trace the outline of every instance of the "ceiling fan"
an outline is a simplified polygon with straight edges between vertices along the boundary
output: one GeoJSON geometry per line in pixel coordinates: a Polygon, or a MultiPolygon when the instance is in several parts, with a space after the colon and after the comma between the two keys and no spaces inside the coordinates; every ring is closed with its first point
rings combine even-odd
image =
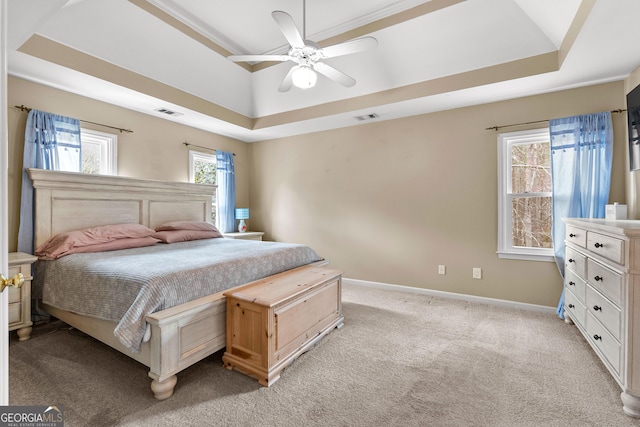
{"type": "Polygon", "coordinates": [[[226,58],[236,62],[253,62],[272,61],[283,62],[290,61],[297,63],[288,72],[279,87],[279,92],[288,92],[293,85],[300,88],[306,89],[314,86],[317,79],[317,72],[346,87],[355,86],[356,80],[322,61],[324,59],[336,57],[371,49],[377,46],[377,40],[373,37],[367,36],[330,46],[321,48],[315,43],[306,39],[305,25],[306,15],[306,1],[303,1],[303,30],[302,35],[298,30],[291,15],[281,11],[273,11],[272,16],[290,45],[288,53],[284,55],[270,54],[242,55],[231,55],[226,58]]]}

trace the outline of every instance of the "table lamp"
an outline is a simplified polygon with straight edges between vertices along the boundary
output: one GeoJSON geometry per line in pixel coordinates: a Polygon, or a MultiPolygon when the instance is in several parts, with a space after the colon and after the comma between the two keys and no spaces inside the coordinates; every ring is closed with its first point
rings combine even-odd
{"type": "Polygon", "coordinates": [[[250,215],[249,214],[249,208],[236,208],[235,211],[235,216],[237,220],[240,220],[238,227],[238,231],[241,232],[245,232],[247,231],[247,227],[245,223],[245,219],[249,219],[250,215]]]}

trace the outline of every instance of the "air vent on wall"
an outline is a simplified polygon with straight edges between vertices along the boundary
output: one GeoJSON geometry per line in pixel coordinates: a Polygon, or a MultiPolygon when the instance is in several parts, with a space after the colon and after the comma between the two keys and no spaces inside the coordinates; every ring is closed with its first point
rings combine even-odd
{"type": "Polygon", "coordinates": [[[155,109],[155,111],[172,116],[180,116],[184,114],[177,112],[164,108],[157,108],[159,109],[155,109]]]}
{"type": "Polygon", "coordinates": [[[380,117],[376,114],[374,113],[370,113],[372,114],[368,114],[354,117],[359,121],[362,121],[374,119],[380,117]]]}

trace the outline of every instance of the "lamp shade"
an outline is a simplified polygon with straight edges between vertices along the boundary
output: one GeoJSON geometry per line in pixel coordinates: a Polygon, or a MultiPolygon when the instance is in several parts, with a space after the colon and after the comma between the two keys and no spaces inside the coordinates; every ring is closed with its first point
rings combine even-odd
{"type": "Polygon", "coordinates": [[[316,83],[317,79],[317,74],[308,66],[304,65],[300,65],[292,74],[292,81],[295,86],[299,88],[305,89],[313,87],[316,83]]]}
{"type": "Polygon", "coordinates": [[[235,211],[235,216],[237,220],[241,220],[248,219],[250,218],[249,209],[250,208],[236,208],[235,211]]]}

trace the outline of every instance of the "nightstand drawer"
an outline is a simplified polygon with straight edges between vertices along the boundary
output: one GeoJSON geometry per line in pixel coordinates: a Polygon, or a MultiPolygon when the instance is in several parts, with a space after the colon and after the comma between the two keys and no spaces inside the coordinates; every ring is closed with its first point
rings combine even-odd
{"type": "Polygon", "coordinates": [[[31,264],[27,263],[28,264],[10,265],[9,264],[8,277],[11,278],[14,276],[19,273],[23,274],[25,280],[30,280],[32,279],[31,270],[32,269],[31,264]]]}
{"type": "Polygon", "coordinates": [[[20,302],[16,302],[18,303],[13,303],[9,304],[8,310],[9,326],[10,326],[14,323],[22,321],[21,320],[21,306],[20,302]]]}
{"type": "Polygon", "coordinates": [[[587,237],[587,249],[601,256],[620,264],[624,264],[624,241],[620,239],[608,236],[593,232],[588,232],[587,237]]]}
{"type": "Polygon", "coordinates": [[[22,293],[20,288],[10,287],[7,288],[7,289],[9,293],[9,304],[19,302],[21,301],[21,295],[22,293]]]}

